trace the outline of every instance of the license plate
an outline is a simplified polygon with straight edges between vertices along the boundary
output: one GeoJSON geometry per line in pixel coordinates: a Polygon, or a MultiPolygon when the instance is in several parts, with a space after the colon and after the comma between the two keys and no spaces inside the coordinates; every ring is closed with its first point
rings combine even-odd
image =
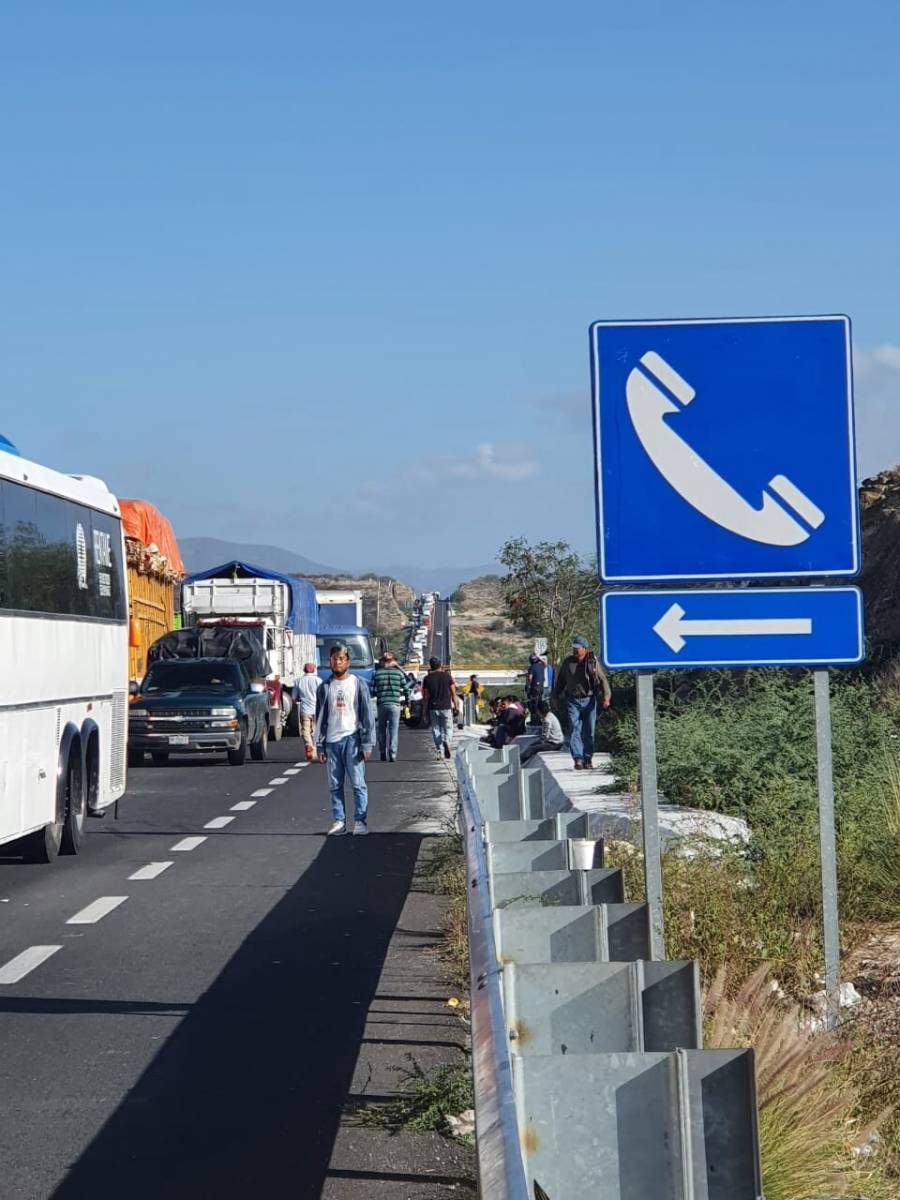
{"type": "Polygon", "coordinates": [[[171,745],[189,745],[189,737],[186,735],[170,735],[167,742],[171,745]]]}

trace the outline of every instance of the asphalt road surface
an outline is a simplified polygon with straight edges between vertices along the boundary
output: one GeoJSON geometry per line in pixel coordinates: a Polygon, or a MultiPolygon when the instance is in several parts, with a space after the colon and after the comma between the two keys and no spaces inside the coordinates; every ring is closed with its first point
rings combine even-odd
{"type": "Polygon", "coordinates": [[[450,654],[449,617],[449,600],[437,600],[434,605],[432,619],[431,636],[429,640],[428,657],[435,657],[443,663],[448,663],[450,654]]]}
{"type": "Polygon", "coordinates": [[[0,854],[0,1197],[4,1200],[274,1198],[347,1200],[467,1195],[468,1153],[434,1134],[391,1137],[348,1118],[348,1108],[396,1093],[409,1047],[423,1065],[455,1058],[463,1036],[429,949],[435,945],[438,901],[415,885],[416,862],[454,787],[449,769],[432,761],[428,735],[406,731],[397,764],[370,763],[370,835],[324,839],[330,818],[323,767],[301,765],[302,743],[292,738],[271,746],[269,761],[230,769],[220,756],[132,770],[118,820],[90,821],[82,853],[41,868],[0,854]]]}

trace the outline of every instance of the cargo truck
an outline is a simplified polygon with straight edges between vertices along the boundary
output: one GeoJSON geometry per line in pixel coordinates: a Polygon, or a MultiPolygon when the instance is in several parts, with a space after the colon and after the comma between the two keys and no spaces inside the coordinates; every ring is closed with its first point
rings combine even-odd
{"type": "Polygon", "coordinates": [[[317,662],[317,612],[315,587],[305,580],[235,560],[187,577],[182,588],[182,613],[185,626],[240,628],[256,639],[269,658],[270,672],[265,682],[269,695],[271,736],[277,740],[284,731],[299,737],[299,715],[292,698],[292,688],[302,672],[305,662],[317,662]]]}
{"type": "Polygon", "coordinates": [[[330,678],[329,652],[332,645],[339,643],[346,645],[350,655],[350,672],[363,680],[374,690],[374,675],[377,659],[384,652],[384,641],[381,637],[373,638],[368,629],[357,625],[336,624],[320,626],[316,635],[318,674],[324,680],[330,678]]]}
{"type": "Polygon", "coordinates": [[[363,628],[363,591],[359,589],[316,589],[316,597],[319,627],[332,626],[363,628]]]}
{"type": "Polygon", "coordinates": [[[129,625],[129,683],[138,685],[145,674],[147,649],[160,637],[176,627],[176,591],[185,572],[171,523],[148,501],[122,498],[119,502],[126,555],[129,625]]]}

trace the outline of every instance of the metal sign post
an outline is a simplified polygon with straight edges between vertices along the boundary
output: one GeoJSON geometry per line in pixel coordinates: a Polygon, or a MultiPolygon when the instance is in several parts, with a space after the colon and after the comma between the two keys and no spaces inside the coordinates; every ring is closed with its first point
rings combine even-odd
{"type": "Polygon", "coordinates": [[[603,658],[608,668],[637,670],[646,883],[655,958],[662,953],[663,928],[652,669],[742,666],[810,666],[814,671],[827,1022],[833,1026],[839,1013],[839,935],[828,667],[857,664],[864,656],[862,596],[857,588],[819,586],[814,580],[854,577],[861,567],[849,318],[839,315],[807,317],[599,322],[591,327],[591,345],[599,576],[604,585],[650,585],[648,589],[606,592],[602,601],[603,658]],[[783,580],[792,586],[684,590],[685,582],[783,580]]]}
{"type": "Polygon", "coordinates": [[[826,1016],[827,1028],[833,1028],[839,1018],[840,996],[838,887],[836,861],[829,673],[824,668],[814,671],[815,711],[817,761],[818,809],[821,862],[824,956],[825,964],[826,1016]]]}
{"type": "Polygon", "coordinates": [[[637,676],[637,696],[640,749],[640,782],[645,885],[645,893],[650,915],[650,934],[651,956],[653,960],[663,960],[665,956],[661,866],[658,821],[658,794],[653,673],[640,671],[637,676]]]}

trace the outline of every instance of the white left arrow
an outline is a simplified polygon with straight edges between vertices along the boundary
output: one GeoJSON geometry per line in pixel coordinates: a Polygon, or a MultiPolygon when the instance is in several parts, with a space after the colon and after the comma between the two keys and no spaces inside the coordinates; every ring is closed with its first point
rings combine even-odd
{"type": "Polygon", "coordinates": [[[653,627],[654,631],[673,652],[679,653],[686,643],[685,638],[696,636],[798,635],[810,635],[812,631],[812,620],[808,618],[755,618],[737,619],[685,620],[685,610],[677,603],[673,603],[653,627]]]}

